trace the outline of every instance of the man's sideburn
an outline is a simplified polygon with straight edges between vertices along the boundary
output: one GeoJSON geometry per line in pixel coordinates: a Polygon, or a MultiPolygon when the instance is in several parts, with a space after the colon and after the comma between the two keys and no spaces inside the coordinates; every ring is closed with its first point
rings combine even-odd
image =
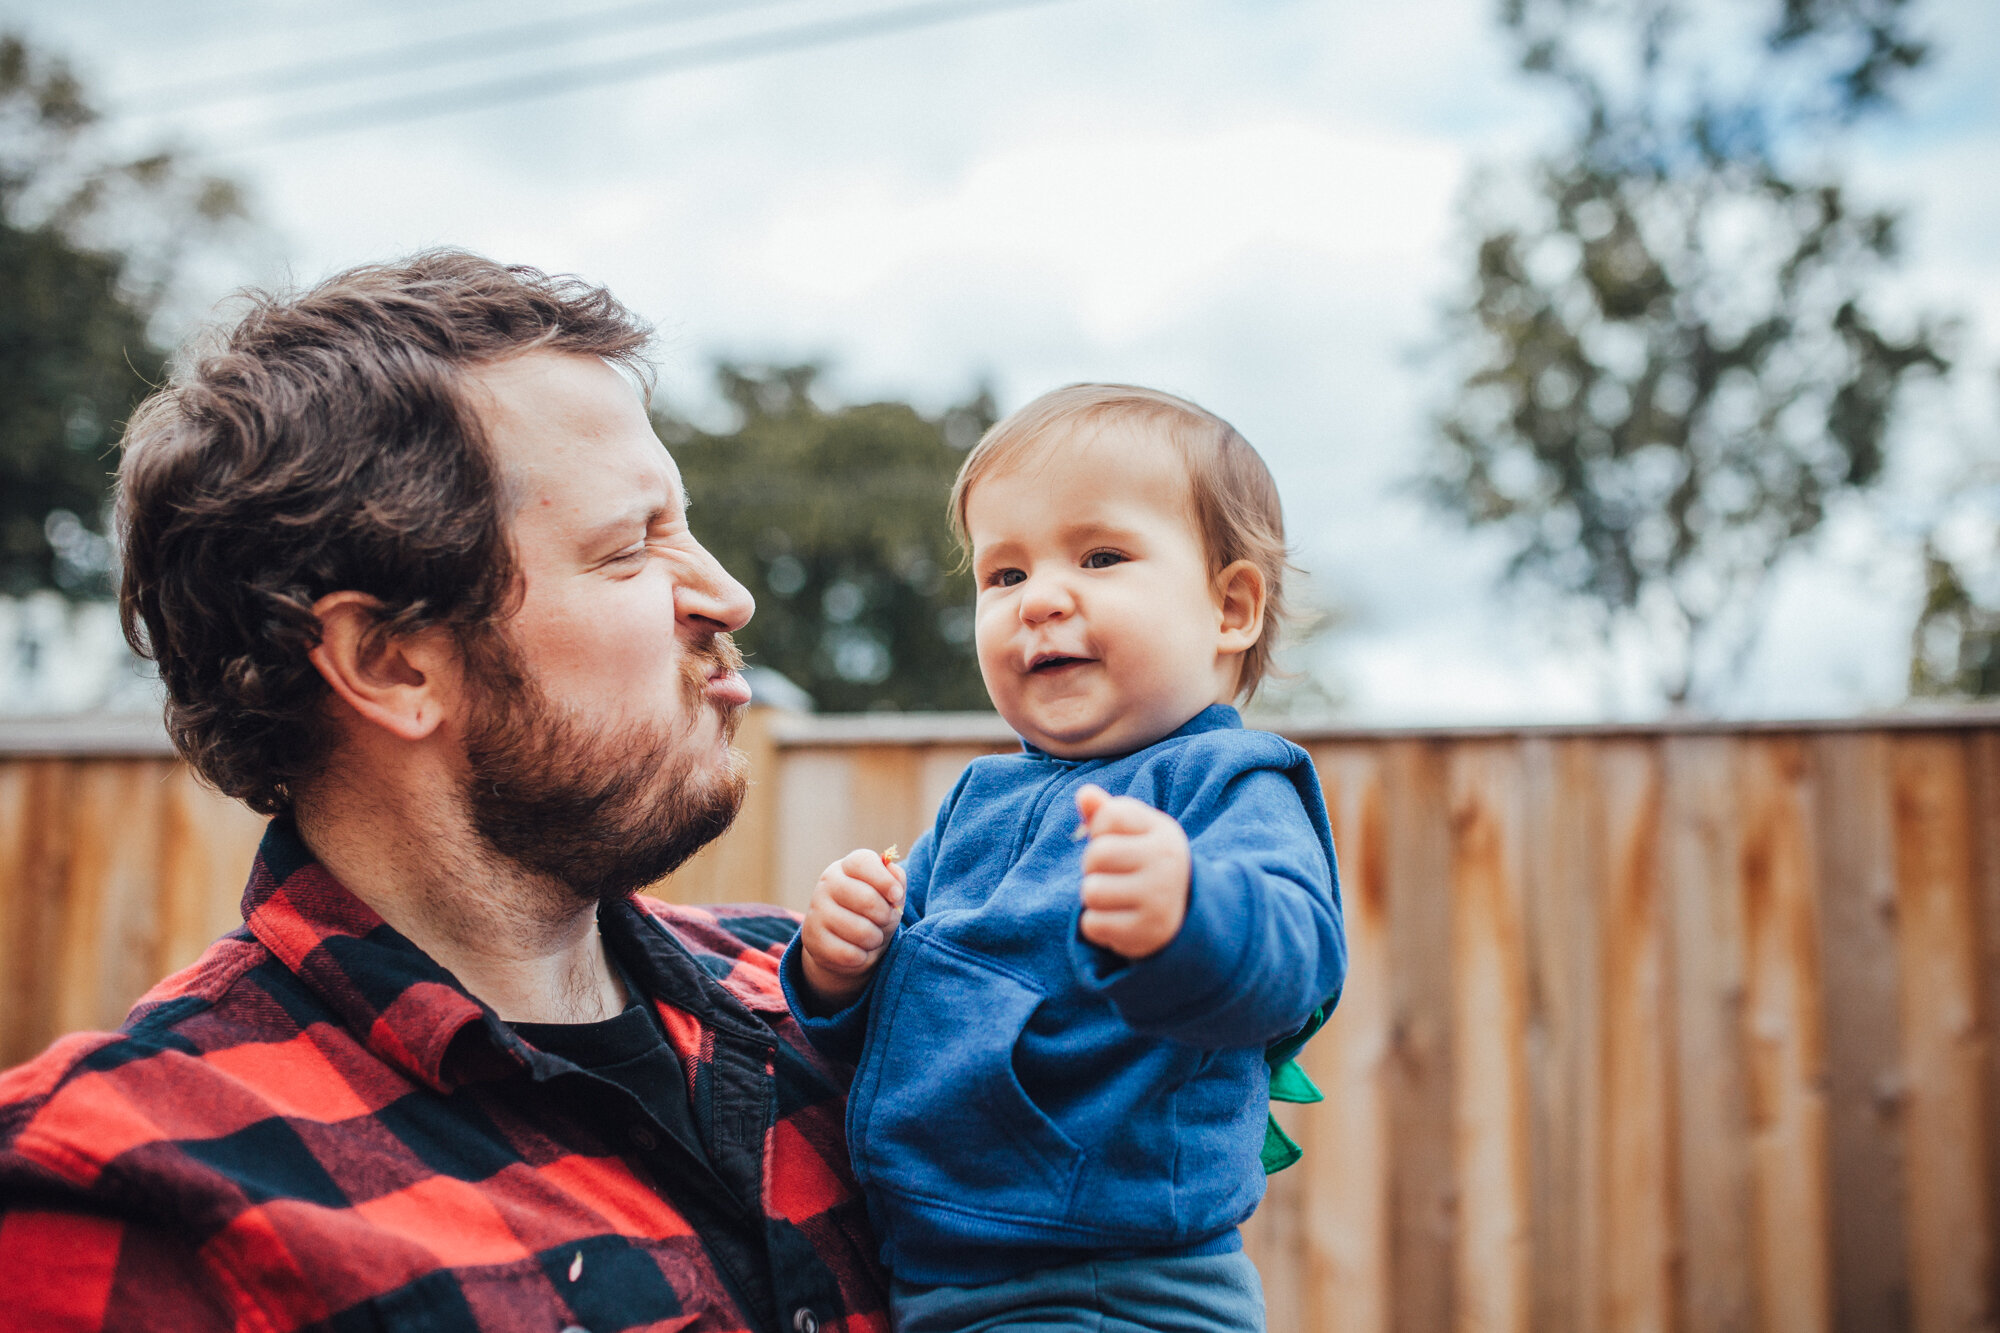
{"type": "MultiPolygon", "coordinates": [[[[489,629],[464,647],[469,678],[481,692],[466,738],[467,775],[462,789],[473,831],[497,853],[568,887],[581,898],[602,901],[620,898],[670,873],[729,827],[742,803],[748,780],[746,756],[731,748],[727,765],[712,776],[697,778],[691,737],[707,710],[718,708],[707,696],[708,675],[716,665],[739,669],[742,656],[725,633],[687,649],[682,665],[682,716],[675,722],[650,726],[637,722],[609,730],[588,725],[556,706],[527,671],[515,647],[499,629],[489,629]]],[[[725,744],[733,739],[742,709],[726,708],[721,719],[725,744]]]]}

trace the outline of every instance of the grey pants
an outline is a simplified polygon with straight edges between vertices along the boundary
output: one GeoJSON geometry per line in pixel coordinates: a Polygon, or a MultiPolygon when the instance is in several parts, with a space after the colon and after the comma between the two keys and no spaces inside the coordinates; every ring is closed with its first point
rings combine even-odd
{"type": "Polygon", "coordinates": [[[1241,1251],[1213,1256],[1103,1260],[1045,1269],[993,1283],[970,1287],[919,1286],[897,1282],[891,1291],[894,1333],[1265,1333],[1265,1314],[1260,1280],[1253,1262],[1241,1251]]]}

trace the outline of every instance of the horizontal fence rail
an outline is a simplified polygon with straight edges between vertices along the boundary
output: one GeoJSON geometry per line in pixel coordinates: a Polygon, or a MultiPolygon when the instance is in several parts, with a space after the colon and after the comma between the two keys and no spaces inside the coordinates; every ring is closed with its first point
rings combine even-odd
{"type": "MultiPolygon", "coordinates": [[[[2000,713],[1820,723],[1413,731],[1296,730],[1325,786],[1339,854],[1354,968],[1338,1012],[1302,1058],[1327,1100],[1278,1112],[1307,1155],[1279,1177],[1247,1231],[1276,1331],[1594,1333],[1598,1330],[1841,1330],[1993,1333],[1999,1308],[2000,1066],[1991,1045],[2000,1003],[2000,713]]],[[[261,820],[197,786],[150,727],[0,725],[0,1065],[24,1060],[64,1030],[114,1025],[135,996],[230,925],[261,820]]],[[[812,718],[754,711],[742,732],[756,778],[736,827],[657,890],[676,901],[770,900],[801,908],[822,866],[856,846],[910,845],[968,760],[1013,745],[991,716],[812,718]]]]}

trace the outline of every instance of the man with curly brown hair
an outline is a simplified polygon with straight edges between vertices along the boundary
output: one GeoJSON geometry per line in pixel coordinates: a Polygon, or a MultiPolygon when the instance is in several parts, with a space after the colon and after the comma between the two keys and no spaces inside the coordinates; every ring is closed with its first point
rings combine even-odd
{"type": "Polygon", "coordinates": [[[0,1079],[0,1271],[9,1274],[11,1328],[868,1330],[885,1327],[882,1278],[842,1142],[843,1085],[789,1018],[775,969],[796,920],[774,908],[676,909],[636,894],[728,827],[744,791],[743,757],[729,744],[748,696],[728,634],[750,618],[752,601],[691,534],[678,473],[644,414],[646,328],[603,289],[450,251],[343,273],[296,297],[265,297],[140,408],[126,432],[118,505],[126,634],[159,665],[175,745],[206,781],[273,817],[244,894],[245,924],[141,1000],[118,1033],[75,1034],[0,1079]]]}

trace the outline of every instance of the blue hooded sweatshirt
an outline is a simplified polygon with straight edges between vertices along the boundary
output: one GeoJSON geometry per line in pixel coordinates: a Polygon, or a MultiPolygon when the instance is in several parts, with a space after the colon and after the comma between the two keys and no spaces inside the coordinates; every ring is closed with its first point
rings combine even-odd
{"type": "Polygon", "coordinates": [[[1340,992],[1347,959],[1330,831],[1320,788],[1306,752],[1271,733],[1243,729],[1235,709],[1215,705],[1160,742],[1123,757],[1063,761],[1036,749],[973,761],[909,855],[905,923],[854,1005],[826,1017],[808,1011],[796,940],[780,972],[794,1013],[823,1054],[857,1066],[847,1111],[850,1151],[888,1267],[901,1281],[969,1286],[1052,1265],[1133,1252],[1203,1253],[1236,1247],[1235,1229],[1262,1199],[1268,1076],[1263,1048],[1293,1033],[1340,992]],[[1075,792],[1088,782],[1173,814],[1191,841],[1191,890],[1184,926],[1161,952],[1133,964],[1079,937],[1081,842],[1075,792]]]}

